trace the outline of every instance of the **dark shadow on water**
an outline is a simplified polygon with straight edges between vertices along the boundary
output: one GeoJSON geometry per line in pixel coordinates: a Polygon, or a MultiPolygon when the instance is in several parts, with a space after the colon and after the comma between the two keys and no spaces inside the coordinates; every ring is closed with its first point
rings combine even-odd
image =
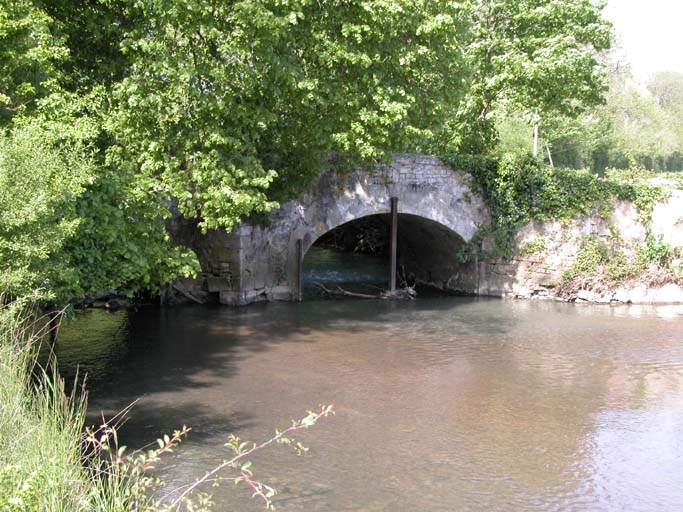
{"type": "Polygon", "coordinates": [[[266,351],[274,345],[287,342],[314,343],[316,332],[327,331],[357,333],[369,329],[379,330],[379,325],[423,321],[425,315],[452,315],[454,328],[462,332],[505,333],[516,321],[499,299],[442,297],[411,301],[362,300],[314,300],[301,303],[263,303],[240,308],[217,306],[179,306],[170,308],[148,307],[113,314],[102,311],[90,311],[69,322],[62,330],[55,350],[62,374],[68,383],[78,371],[88,376],[88,386],[93,396],[113,394],[120,386],[120,373],[124,373],[129,388],[148,394],[182,388],[202,388],[209,384],[213,376],[225,379],[237,371],[240,363],[249,353],[266,351]],[[500,302],[501,307],[493,310],[476,306],[500,302]],[[201,372],[201,378],[194,377],[201,372]]]}
{"type": "Polygon", "coordinates": [[[193,427],[192,439],[199,440],[240,430],[250,425],[250,415],[231,411],[228,415],[202,404],[201,393],[207,392],[217,383],[235,376],[244,360],[283,343],[316,343],[317,333],[339,333],[339,343],[345,343],[344,333],[382,332],[389,325],[424,321],[425,314],[435,317],[452,314],[454,328],[461,331],[502,332],[509,328],[511,319],[505,315],[477,312],[479,303],[491,303],[488,299],[435,298],[404,302],[373,300],[320,300],[301,303],[268,303],[239,308],[211,306],[146,307],[124,312],[89,311],[63,327],[56,349],[61,372],[69,383],[78,369],[79,375],[87,374],[90,399],[88,425],[101,424],[101,411],[109,418],[139,398],[121,437],[131,446],[140,446],[187,423],[193,427]],[[168,395],[178,391],[197,393],[197,403],[169,404],[168,395]]]}
{"type": "MultiPolygon", "coordinates": [[[[229,434],[251,428],[254,424],[253,416],[244,412],[225,414],[198,404],[183,403],[173,407],[166,403],[160,404],[147,400],[143,396],[139,403],[131,410],[126,419],[117,430],[122,444],[137,448],[145,446],[166,434],[170,434],[184,425],[191,426],[191,433],[187,439],[193,443],[213,442],[217,439],[224,443],[229,434]]],[[[97,427],[102,425],[102,414],[106,421],[126,407],[125,400],[106,401],[110,408],[91,407],[86,418],[86,425],[97,427]]]]}

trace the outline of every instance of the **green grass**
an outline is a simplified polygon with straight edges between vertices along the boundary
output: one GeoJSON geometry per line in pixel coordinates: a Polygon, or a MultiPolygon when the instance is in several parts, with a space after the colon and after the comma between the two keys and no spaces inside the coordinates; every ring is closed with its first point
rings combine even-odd
{"type": "Polygon", "coordinates": [[[49,375],[36,365],[37,344],[47,328],[39,328],[41,324],[13,319],[5,309],[1,316],[0,335],[0,511],[74,512],[92,510],[89,503],[92,482],[82,464],[82,431],[85,407],[84,399],[66,395],[61,380],[54,375],[49,375]]]}
{"type": "Polygon", "coordinates": [[[0,308],[0,512],[150,512],[159,510],[151,496],[155,480],[144,475],[148,457],[133,452],[130,457],[118,457],[115,428],[104,431],[85,430],[86,393],[76,385],[74,394],[67,394],[53,363],[44,369],[37,363],[40,344],[49,343],[50,326],[47,317],[36,318],[15,306],[0,308]],[[128,468],[136,468],[133,475],[128,468]]]}

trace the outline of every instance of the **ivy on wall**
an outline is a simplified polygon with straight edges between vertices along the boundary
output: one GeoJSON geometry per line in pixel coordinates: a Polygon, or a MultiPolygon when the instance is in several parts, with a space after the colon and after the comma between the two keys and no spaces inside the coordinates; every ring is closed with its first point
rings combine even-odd
{"type": "Polygon", "coordinates": [[[649,223],[655,203],[666,199],[670,192],[666,187],[651,184],[643,177],[628,176],[614,172],[601,177],[587,170],[553,168],[529,156],[505,156],[498,158],[449,155],[443,158],[451,167],[470,173],[472,190],[482,196],[490,212],[491,222],[489,226],[482,226],[477,234],[460,252],[459,257],[463,262],[497,257],[510,258],[516,249],[514,238],[518,230],[531,221],[570,220],[580,216],[598,213],[605,218],[609,217],[617,199],[631,201],[637,208],[641,219],[645,224],[649,223]],[[487,251],[481,249],[482,241],[487,238],[493,240],[493,248],[487,251]]]}

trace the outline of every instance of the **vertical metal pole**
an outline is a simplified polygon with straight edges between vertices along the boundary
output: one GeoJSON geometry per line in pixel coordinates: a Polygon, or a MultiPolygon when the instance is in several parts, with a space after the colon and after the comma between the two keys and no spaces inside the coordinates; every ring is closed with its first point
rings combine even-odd
{"type": "Polygon", "coordinates": [[[391,197],[390,201],[391,207],[391,231],[390,254],[390,291],[394,292],[396,289],[397,253],[397,234],[398,212],[398,197],[391,197]]]}
{"type": "Polygon", "coordinates": [[[298,238],[296,242],[297,272],[297,282],[296,301],[302,301],[303,295],[303,240],[298,238]]]}

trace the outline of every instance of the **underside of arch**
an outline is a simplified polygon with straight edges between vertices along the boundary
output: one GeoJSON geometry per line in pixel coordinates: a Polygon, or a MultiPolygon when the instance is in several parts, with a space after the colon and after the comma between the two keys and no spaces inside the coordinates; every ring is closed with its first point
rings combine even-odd
{"type": "MultiPolygon", "coordinates": [[[[477,267],[474,263],[463,263],[457,258],[466,241],[450,228],[436,221],[413,214],[399,213],[398,218],[398,267],[400,276],[410,283],[415,282],[444,290],[467,294],[476,292],[478,282],[477,267]]],[[[389,258],[389,238],[391,219],[389,214],[376,214],[361,217],[344,223],[324,233],[315,240],[307,240],[306,248],[314,244],[331,245],[343,250],[352,251],[371,252],[389,258]]]]}

